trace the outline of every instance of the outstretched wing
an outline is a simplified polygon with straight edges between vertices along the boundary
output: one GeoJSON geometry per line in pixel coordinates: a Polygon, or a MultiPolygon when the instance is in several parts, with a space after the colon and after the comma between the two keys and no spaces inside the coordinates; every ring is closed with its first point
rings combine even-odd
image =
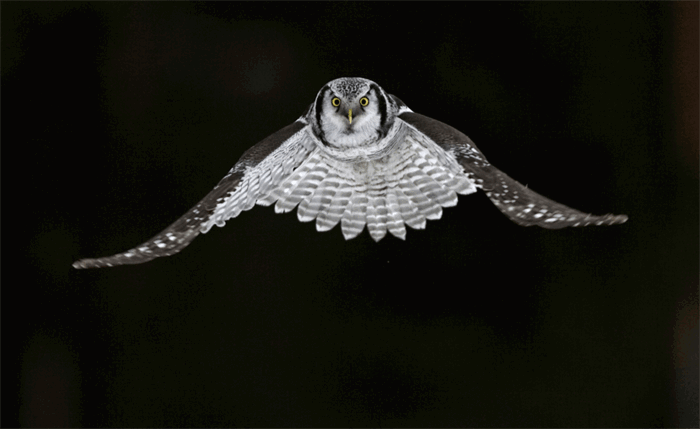
{"type": "Polygon", "coordinates": [[[554,229],[592,225],[611,225],[625,223],[628,218],[624,215],[612,215],[596,216],[584,213],[548,199],[524,186],[490,164],[468,137],[452,127],[436,120],[410,111],[401,101],[394,97],[401,109],[398,117],[432,140],[447,152],[453,155],[464,169],[465,173],[473,179],[478,187],[484,190],[496,207],[517,224],[524,226],[536,225],[548,229],[554,229]]]}
{"type": "Polygon", "coordinates": [[[74,268],[95,268],[142,263],[158,257],[173,255],[187,246],[199,233],[206,233],[214,223],[222,227],[225,220],[253,207],[257,200],[272,189],[306,158],[313,149],[313,143],[307,136],[307,125],[300,119],[266,138],[246,151],[235,165],[213,190],[191,209],[159,234],[142,244],[122,253],[107,257],[82,259],[72,264],[74,268]]]}

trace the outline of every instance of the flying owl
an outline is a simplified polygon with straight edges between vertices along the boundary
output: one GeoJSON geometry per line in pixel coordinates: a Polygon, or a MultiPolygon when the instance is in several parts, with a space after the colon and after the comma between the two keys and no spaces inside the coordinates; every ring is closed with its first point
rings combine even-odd
{"type": "Polygon", "coordinates": [[[514,180],[491,164],[469,138],[451,126],[414,112],[395,96],[387,93],[373,81],[362,78],[339,78],[328,83],[318,93],[315,100],[301,117],[247,150],[223,179],[194,207],[155,237],[125,252],[108,257],[79,260],[72,265],[76,268],[93,268],[142,263],[158,257],[173,255],[185,248],[198,234],[208,232],[213,225],[224,226],[225,222],[257,204],[267,206],[274,204],[276,213],[290,212],[298,205],[297,216],[301,222],[316,221],[317,231],[328,231],[339,223],[345,240],[356,237],[366,227],[374,241],[380,241],[388,232],[401,239],[406,238],[406,225],[416,229],[425,229],[427,219],[440,219],[443,207],[456,206],[458,199],[457,194],[466,195],[482,189],[500,211],[517,224],[554,229],[575,226],[622,224],[628,219],[625,215],[596,216],[583,213],[543,197],[514,180]]]}

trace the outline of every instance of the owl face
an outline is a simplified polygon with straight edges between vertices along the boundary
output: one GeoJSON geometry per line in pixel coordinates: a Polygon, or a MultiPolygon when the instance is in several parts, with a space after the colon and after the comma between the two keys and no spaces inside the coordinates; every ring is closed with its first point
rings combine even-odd
{"type": "Polygon", "coordinates": [[[351,149],[372,145],[386,135],[394,120],[395,114],[385,93],[377,84],[369,80],[361,78],[341,78],[330,82],[319,91],[310,121],[316,135],[323,144],[338,149],[351,149]]]}

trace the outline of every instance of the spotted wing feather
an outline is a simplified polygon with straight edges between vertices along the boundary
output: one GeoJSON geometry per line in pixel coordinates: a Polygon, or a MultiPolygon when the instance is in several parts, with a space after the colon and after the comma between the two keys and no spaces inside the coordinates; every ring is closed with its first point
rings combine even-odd
{"type": "Polygon", "coordinates": [[[160,233],[142,244],[122,253],[107,257],[82,259],[72,265],[76,268],[95,268],[142,263],[158,257],[173,255],[189,245],[191,241],[201,233],[206,233],[214,223],[222,227],[225,220],[253,207],[259,197],[285,178],[310,152],[310,145],[305,139],[305,124],[297,121],[266,138],[245,152],[236,164],[214,189],[190,210],[160,233]]]}
{"type": "MultiPolygon", "coordinates": [[[[627,216],[610,214],[599,216],[584,213],[551,200],[527,188],[490,164],[469,138],[457,130],[441,122],[413,112],[404,107],[403,111],[398,117],[429,138],[457,159],[466,174],[474,180],[477,187],[482,189],[498,209],[516,223],[523,226],[535,225],[549,229],[554,229],[592,225],[612,225],[627,222],[627,216]]],[[[402,105],[400,100],[393,98],[402,105]]]]}

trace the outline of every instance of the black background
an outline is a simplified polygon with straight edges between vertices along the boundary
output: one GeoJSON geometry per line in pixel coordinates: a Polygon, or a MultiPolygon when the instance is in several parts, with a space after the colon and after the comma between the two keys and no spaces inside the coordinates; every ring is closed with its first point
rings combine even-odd
{"type": "Polygon", "coordinates": [[[2,3],[2,139],[3,143],[2,426],[650,426],[697,425],[698,137],[697,3],[467,3],[453,4],[287,3],[2,3]],[[257,207],[202,236],[177,255],[134,266],[78,271],[69,266],[75,259],[115,254],[139,244],[169,225],[210,190],[248,147],[301,116],[323,84],[342,75],[371,78],[414,110],[454,126],[472,138],[493,164],[543,195],[586,212],[628,214],[630,221],[621,226],[550,231],[511,224],[482,193],[463,197],[423,231],[409,230],[405,242],[390,236],[375,244],[366,232],[346,243],[337,227],[323,234],[293,214],[277,215],[272,208],[257,207]]]}

